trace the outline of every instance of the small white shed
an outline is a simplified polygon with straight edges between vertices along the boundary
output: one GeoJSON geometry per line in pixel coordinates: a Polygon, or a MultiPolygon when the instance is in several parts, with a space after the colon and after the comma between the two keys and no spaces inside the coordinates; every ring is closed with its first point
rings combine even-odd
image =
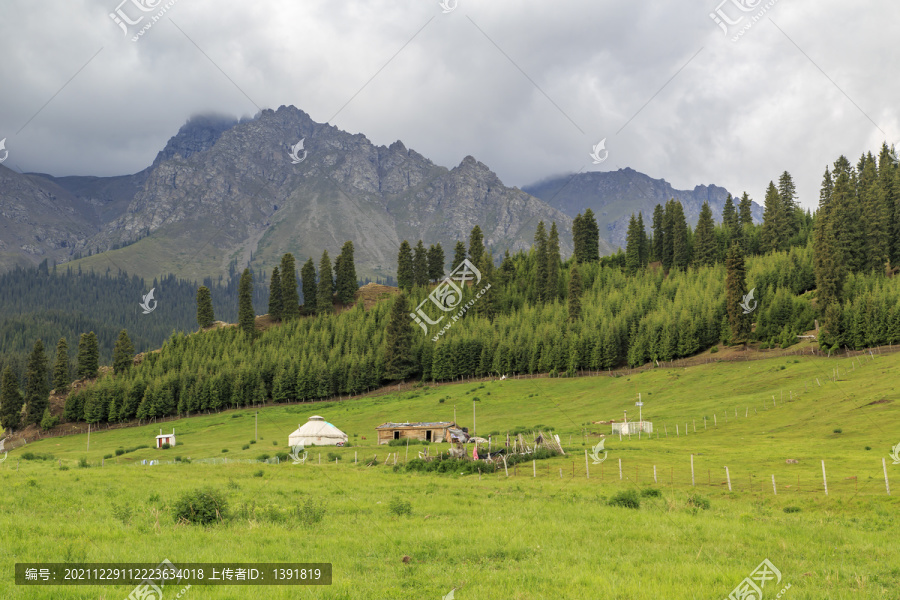
{"type": "Polygon", "coordinates": [[[307,423],[299,425],[297,430],[290,434],[289,439],[289,445],[294,446],[301,445],[305,446],[314,445],[329,445],[342,446],[347,443],[348,439],[347,435],[332,424],[324,420],[324,418],[316,415],[310,417],[307,423]]]}
{"type": "Polygon", "coordinates": [[[171,434],[162,434],[160,429],[160,435],[156,436],[156,448],[158,449],[162,448],[163,444],[168,443],[170,447],[176,446],[176,439],[174,431],[174,427],[171,434]]]}

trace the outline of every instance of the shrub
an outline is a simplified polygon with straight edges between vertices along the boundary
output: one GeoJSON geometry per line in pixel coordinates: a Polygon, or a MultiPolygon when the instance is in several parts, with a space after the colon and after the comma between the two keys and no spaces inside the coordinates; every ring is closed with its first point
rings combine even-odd
{"type": "Polygon", "coordinates": [[[626,490],[619,492],[608,501],[608,505],[613,506],[617,506],[634,509],[640,509],[640,498],[635,490],[626,490]]]}
{"type": "Polygon", "coordinates": [[[661,497],[661,491],[656,488],[646,488],[641,491],[641,497],[661,497]]]}
{"type": "Polygon", "coordinates": [[[275,457],[278,458],[279,462],[282,462],[288,460],[290,455],[288,453],[284,452],[279,452],[275,454],[275,457]]]}
{"type": "Polygon", "coordinates": [[[52,416],[49,411],[49,406],[44,412],[40,423],[41,427],[44,431],[47,431],[58,425],[59,421],[59,416],[52,416]]]}
{"type": "Polygon", "coordinates": [[[134,448],[134,450],[145,449],[149,448],[149,445],[145,444],[141,445],[139,445],[134,448]]]}
{"type": "Polygon", "coordinates": [[[840,428],[835,428],[833,431],[833,433],[837,434],[841,434],[842,433],[842,429],[840,428]]]}
{"type": "Polygon", "coordinates": [[[113,458],[113,454],[105,454],[103,458],[104,460],[108,459],[112,459],[113,458]]]}
{"type": "Polygon", "coordinates": [[[264,473],[265,472],[261,469],[260,469],[253,473],[254,478],[255,477],[263,477],[264,473]]]}
{"type": "Polygon", "coordinates": [[[132,509],[129,505],[125,504],[121,505],[113,504],[112,509],[113,516],[117,519],[122,522],[122,524],[127,526],[129,523],[133,513],[132,509]]]}
{"type": "Polygon", "coordinates": [[[262,461],[264,461],[270,458],[270,455],[266,453],[263,453],[257,457],[257,460],[262,461]]]}
{"type": "Polygon", "coordinates": [[[248,450],[250,446],[248,445],[250,444],[246,444],[242,446],[242,450],[248,450]]]}
{"type": "Polygon", "coordinates": [[[412,511],[412,507],[410,502],[399,497],[395,497],[390,502],[388,506],[390,512],[396,515],[396,516],[411,515],[412,511]]]}
{"type": "Polygon", "coordinates": [[[444,403],[445,401],[445,399],[443,398],[441,398],[437,401],[440,403],[444,403]]]}
{"type": "Polygon", "coordinates": [[[124,449],[120,448],[116,450],[115,451],[115,455],[118,456],[124,455],[126,451],[124,449]]]}
{"type": "Polygon", "coordinates": [[[278,444],[277,440],[273,440],[273,446],[277,446],[278,444]]]}
{"type": "Polygon", "coordinates": [[[798,507],[794,506],[786,506],[788,507],[784,507],[783,511],[786,513],[796,513],[801,511],[802,510],[798,507]]]}
{"type": "Polygon", "coordinates": [[[78,466],[81,468],[87,468],[90,466],[86,458],[82,456],[79,460],[78,466]]]}
{"type": "Polygon", "coordinates": [[[62,471],[68,471],[69,469],[69,467],[65,465],[61,465],[60,467],[59,465],[59,470],[62,471]]]}
{"type": "Polygon", "coordinates": [[[710,500],[698,494],[693,494],[688,497],[687,502],[688,506],[703,510],[708,510],[711,506],[710,500]]]}
{"type": "Polygon", "coordinates": [[[26,452],[22,454],[21,458],[24,460],[34,460],[36,455],[32,452],[26,452]]]}
{"type": "Polygon", "coordinates": [[[309,527],[322,521],[326,512],[325,505],[320,503],[316,503],[312,498],[307,498],[303,504],[295,507],[291,514],[304,526],[309,527]]]}
{"type": "Polygon", "coordinates": [[[249,444],[256,444],[256,440],[251,440],[250,439],[249,444]]]}
{"type": "Polygon", "coordinates": [[[220,451],[223,453],[227,453],[229,450],[226,448],[225,448],[220,451]]]}
{"type": "Polygon", "coordinates": [[[173,511],[176,522],[183,520],[195,524],[208,524],[227,518],[227,501],[222,493],[212,488],[206,488],[185,492],[174,504],[173,511]]]}
{"type": "Polygon", "coordinates": [[[710,354],[719,352],[718,351],[718,347],[717,346],[713,346],[710,350],[710,354]]]}
{"type": "Polygon", "coordinates": [[[331,462],[339,461],[341,458],[340,454],[339,454],[335,452],[328,452],[327,456],[330,463],[331,462]]]}
{"type": "Polygon", "coordinates": [[[161,444],[161,449],[169,449],[171,446],[168,442],[161,444]]]}

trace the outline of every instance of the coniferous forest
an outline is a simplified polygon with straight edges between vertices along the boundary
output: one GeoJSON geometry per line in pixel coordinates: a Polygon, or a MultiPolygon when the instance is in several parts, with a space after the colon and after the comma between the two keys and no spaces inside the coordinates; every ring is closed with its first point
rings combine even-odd
{"type": "Polygon", "coordinates": [[[301,266],[288,254],[271,274],[234,273],[226,287],[207,284],[199,290],[185,282],[154,282],[161,290],[180,289],[177,315],[165,321],[170,337],[137,317],[114,323],[101,320],[100,313],[76,313],[69,303],[132,303],[151,286],[125,276],[17,271],[4,276],[26,295],[4,315],[0,337],[10,357],[0,387],[0,417],[8,428],[22,424],[10,413],[24,405],[24,421],[37,423],[46,406],[46,393],[77,375],[96,373],[97,342],[102,363],[113,362],[114,372],[68,395],[62,417],[69,421],[114,422],[276,402],[307,401],[363,392],[397,380],[439,381],[492,374],[541,373],[570,377],[580,370],[603,370],[689,356],[721,344],[788,348],[819,322],[818,345],[826,350],[900,343],[900,280],[893,265],[900,262],[900,169],[886,145],[877,157],[866,153],[854,166],[842,156],[824,173],[817,212],[800,210],[791,174],[785,172],[767,186],[763,223],[752,223],[750,197],[728,198],[719,224],[706,204],[694,229],[688,226],[682,205],[674,200],[631,218],[625,250],[600,258],[598,225],[590,209],[576,217],[572,228],[574,255],[562,261],[556,223],[539,223],[531,249],[493,257],[478,226],[449,252],[425,240],[403,241],[397,255],[398,293],[368,309],[352,300],[357,287],[351,242],[332,261],[327,252],[301,266]],[[472,300],[471,308],[442,335],[423,331],[409,316],[446,274],[468,258],[483,276],[477,287],[464,288],[460,307],[472,300]],[[36,323],[8,317],[49,294],[67,294],[67,310],[36,323]],[[129,357],[164,336],[162,348],[134,366],[129,357]],[[279,325],[258,332],[253,326],[253,315],[267,312],[279,325]],[[211,314],[240,325],[185,334],[211,322],[211,314]],[[57,337],[66,337],[69,350],[52,349],[57,337]],[[54,276],[67,284],[53,287],[54,276]],[[95,340],[80,335],[95,331],[95,340]]]}

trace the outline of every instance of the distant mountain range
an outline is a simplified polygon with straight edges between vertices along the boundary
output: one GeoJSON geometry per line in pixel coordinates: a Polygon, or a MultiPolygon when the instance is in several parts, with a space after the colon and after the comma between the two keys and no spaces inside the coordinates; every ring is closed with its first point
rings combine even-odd
{"type": "Polygon", "coordinates": [[[523,190],[505,186],[489,168],[469,155],[452,170],[438,165],[398,141],[387,147],[374,145],[362,134],[350,134],[330,125],[317,123],[297,107],[281,107],[242,121],[216,116],[194,117],[185,124],[147,168],[133,175],[110,177],[55,177],[44,174],[19,174],[0,165],[0,271],[49,260],[89,269],[120,269],[149,279],[170,273],[188,279],[219,278],[232,263],[269,271],[286,251],[294,253],[299,265],[311,256],[316,262],[325,248],[334,259],[345,240],[354,241],[358,276],[373,278],[394,276],[398,248],[403,239],[442,244],[449,262],[456,240],[464,240],[477,223],[497,260],[505,250],[516,251],[530,247],[538,221],[558,223],[563,256],[571,254],[571,217],[590,206],[597,216],[601,232],[601,253],[607,254],[623,243],[630,212],[644,211],[648,228],[653,206],[674,197],[683,202],[688,219],[695,222],[702,202],[708,200],[718,217],[727,191],[715,186],[699,186],[691,192],[673,190],[669,184],[629,169],[608,173],[586,173],[543,181],[523,190]]]}

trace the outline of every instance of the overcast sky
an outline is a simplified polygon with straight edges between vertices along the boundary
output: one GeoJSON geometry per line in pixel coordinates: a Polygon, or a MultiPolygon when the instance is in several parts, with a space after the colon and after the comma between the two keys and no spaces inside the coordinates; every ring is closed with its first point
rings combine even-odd
{"type": "Polygon", "coordinates": [[[802,206],[814,208],[823,171],[842,153],[855,162],[862,152],[900,141],[898,113],[900,48],[894,35],[900,24],[900,2],[861,0],[683,0],[678,2],[482,0],[447,0],[447,13],[437,0],[328,0],[274,1],[178,0],[166,11],[165,0],[1,0],[0,7],[0,139],[6,138],[7,168],[60,175],[115,175],[143,170],[190,115],[202,113],[251,116],[261,109],[293,104],[312,116],[385,146],[398,139],[438,163],[451,168],[471,154],[494,170],[506,184],[520,187],[554,174],[630,167],[683,189],[714,183],[762,202],[765,185],[786,169],[795,176],[802,206]],[[605,137],[608,158],[596,166],[588,154],[605,137]],[[135,42],[130,39],[161,10],[166,13],[135,42]],[[139,23],[123,30],[110,16],[118,7],[120,16],[139,23]],[[709,16],[719,8],[719,15],[735,23],[726,32],[709,16]],[[751,22],[737,42],[731,39],[751,22]]]}

